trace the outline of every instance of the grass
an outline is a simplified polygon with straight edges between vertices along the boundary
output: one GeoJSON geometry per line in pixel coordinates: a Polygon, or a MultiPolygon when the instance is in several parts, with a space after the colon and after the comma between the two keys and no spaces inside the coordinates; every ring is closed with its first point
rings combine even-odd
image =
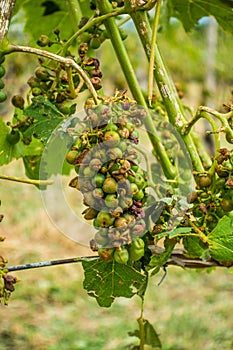
{"type": "MultiPolygon", "coordinates": [[[[137,338],[128,337],[128,331],[132,331],[138,326],[136,321],[140,311],[140,300],[136,296],[131,300],[120,298],[108,309],[101,309],[93,298],[88,296],[82,286],[83,272],[79,263],[65,266],[45,268],[14,273],[20,281],[16,286],[16,290],[12,296],[8,307],[1,305],[0,350],[88,350],[122,350],[137,338]]],[[[151,280],[146,297],[145,316],[155,327],[160,336],[164,350],[231,350],[233,346],[233,321],[232,276],[226,268],[220,268],[210,273],[204,272],[200,273],[173,267],[169,267],[167,276],[162,284],[158,288],[158,283],[162,275],[162,271],[151,280]]],[[[1,212],[6,216],[1,224],[1,233],[5,234],[7,238],[5,242],[1,244],[0,254],[8,258],[9,265],[90,254],[89,248],[80,246],[60,233],[50,221],[42,205],[40,194],[33,186],[1,181],[0,185],[2,205],[1,212]]],[[[21,165],[17,163],[10,169],[18,175],[23,175],[21,165]]],[[[9,169],[2,168],[2,172],[9,173],[9,169]]]]}

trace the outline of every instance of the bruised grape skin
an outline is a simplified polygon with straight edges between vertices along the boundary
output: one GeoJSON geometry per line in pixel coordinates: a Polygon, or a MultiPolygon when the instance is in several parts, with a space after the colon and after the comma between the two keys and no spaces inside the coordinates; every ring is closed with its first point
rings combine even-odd
{"type": "Polygon", "coordinates": [[[118,145],[118,144],[120,140],[120,135],[115,131],[107,131],[104,136],[104,140],[107,146],[111,146],[112,147],[118,145]]]}
{"type": "Polygon", "coordinates": [[[99,248],[98,251],[98,255],[105,261],[109,261],[113,260],[115,248],[99,248]]]}
{"type": "Polygon", "coordinates": [[[95,220],[95,223],[101,227],[107,227],[111,226],[114,222],[115,218],[112,218],[110,214],[106,212],[99,212],[95,220]]]}

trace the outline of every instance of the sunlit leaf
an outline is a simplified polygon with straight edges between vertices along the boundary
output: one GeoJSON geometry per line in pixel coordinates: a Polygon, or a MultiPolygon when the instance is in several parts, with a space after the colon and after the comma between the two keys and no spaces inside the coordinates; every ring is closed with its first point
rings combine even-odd
{"type": "Polygon", "coordinates": [[[217,225],[211,232],[208,237],[208,242],[210,251],[210,255],[216,260],[221,262],[232,261],[233,261],[233,218],[227,217],[229,216],[223,216],[225,217],[221,218],[217,225]]]}
{"type": "Polygon", "coordinates": [[[147,277],[145,274],[138,271],[132,267],[128,265],[119,264],[114,261],[106,262],[101,259],[99,259],[92,261],[83,261],[82,265],[83,265],[85,277],[83,284],[85,288],[90,296],[95,297],[99,305],[103,307],[110,307],[114,301],[116,297],[121,297],[130,298],[134,295],[137,294],[141,286],[141,285],[145,284],[147,277]]]}
{"type": "Polygon", "coordinates": [[[230,0],[174,0],[167,0],[168,11],[169,17],[175,17],[179,19],[182,23],[186,31],[190,31],[197,25],[199,20],[203,17],[208,16],[213,16],[216,20],[222,29],[229,32],[233,34],[233,25],[232,27],[233,19],[233,2],[230,0]]]}

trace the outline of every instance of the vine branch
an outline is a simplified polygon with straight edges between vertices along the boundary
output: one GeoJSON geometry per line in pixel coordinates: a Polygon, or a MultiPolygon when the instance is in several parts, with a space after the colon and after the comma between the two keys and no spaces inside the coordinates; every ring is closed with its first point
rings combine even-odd
{"type": "Polygon", "coordinates": [[[16,45],[9,45],[7,49],[4,52],[5,55],[8,54],[15,52],[22,52],[26,53],[33,54],[57,61],[66,65],[66,66],[70,66],[72,67],[78,72],[85,82],[96,104],[99,104],[98,96],[96,91],[91,81],[83,69],[75,62],[73,58],[69,57],[63,57],[59,55],[43,50],[31,47],[16,45]]]}
{"type": "Polygon", "coordinates": [[[0,41],[2,41],[5,37],[8,31],[9,26],[12,13],[15,3],[16,0],[0,0],[0,41]]]}
{"type": "Polygon", "coordinates": [[[4,175],[0,174],[0,179],[12,181],[22,183],[35,185],[44,186],[53,184],[55,182],[52,180],[40,180],[24,178],[15,177],[7,175],[4,175]]]}
{"type": "Polygon", "coordinates": [[[155,52],[155,48],[157,39],[157,33],[159,20],[161,5],[161,0],[158,0],[156,7],[156,10],[154,18],[152,33],[151,52],[151,53],[149,61],[149,66],[148,85],[148,99],[149,105],[151,108],[151,104],[153,92],[153,80],[154,76],[153,72],[154,68],[155,52]]]}
{"type": "MultiPolygon", "coordinates": [[[[187,257],[176,248],[168,260],[166,265],[172,265],[184,268],[192,268],[196,269],[200,268],[219,267],[233,267],[233,262],[230,262],[227,266],[216,261],[212,259],[207,261],[199,259],[193,259],[187,257]]],[[[74,263],[78,263],[83,261],[96,259],[100,259],[99,256],[87,256],[83,257],[79,257],[63,259],[54,260],[41,262],[31,263],[25,264],[6,267],[7,271],[10,272],[24,270],[53,266],[74,263]]],[[[152,250],[155,250],[155,255],[159,255],[163,254],[164,250],[162,248],[156,249],[153,245],[152,250]]]]}

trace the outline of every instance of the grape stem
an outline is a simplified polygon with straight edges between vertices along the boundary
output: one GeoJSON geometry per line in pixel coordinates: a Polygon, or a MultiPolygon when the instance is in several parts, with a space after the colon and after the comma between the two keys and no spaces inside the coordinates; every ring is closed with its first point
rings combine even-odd
{"type": "Polygon", "coordinates": [[[155,52],[156,41],[157,39],[157,34],[159,19],[161,7],[161,0],[158,0],[157,2],[155,15],[154,18],[152,33],[151,52],[150,58],[149,61],[149,65],[148,84],[148,101],[150,108],[151,106],[151,104],[153,92],[153,82],[154,76],[153,72],[154,68],[155,52]]]}
{"type": "Polygon", "coordinates": [[[52,180],[41,180],[31,179],[15,177],[7,175],[4,175],[0,174],[0,179],[5,180],[7,180],[22,183],[35,185],[42,186],[51,185],[55,182],[52,180]]]}
{"type": "Polygon", "coordinates": [[[66,5],[68,9],[69,15],[74,32],[76,31],[78,24],[81,18],[81,10],[78,2],[76,1],[78,0],[66,0],[66,5]]]}
{"type": "Polygon", "coordinates": [[[82,68],[70,57],[63,57],[59,55],[43,50],[31,47],[16,45],[9,45],[7,49],[4,51],[4,55],[6,55],[15,52],[22,52],[26,53],[33,54],[57,61],[64,64],[69,67],[70,66],[72,67],[78,72],[85,82],[96,104],[99,104],[99,101],[97,93],[91,81],[88,76],[82,68]]]}
{"type": "Polygon", "coordinates": [[[192,127],[200,118],[204,118],[208,120],[210,122],[209,118],[208,117],[209,114],[213,116],[218,119],[221,123],[225,131],[227,131],[232,139],[233,139],[233,132],[228,123],[228,119],[230,119],[233,115],[233,110],[227,113],[221,113],[209,107],[203,106],[199,106],[195,115],[192,120],[183,127],[182,133],[183,135],[187,135],[190,131],[192,127]]]}
{"type": "MultiPolygon", "coordinates": [[[[180,100],[173,82],[164,63],[161,55],[157,46],[155,44],[154,57],[154,77],[163,100],[168,116],[170,122],[176,129],[179,132],[186,123],[186,117],[180,100]]],[[[148,19],[145,11],[139,11],[135,12],[131,12],[131,16],[137,31],[145,52],[148,59],[150,61],[151,49],[151,41],[152,33],[148,19]]],[[[195,171],[203,172],[204,168],[200,157],[198,153],[197,148],[193,140],[193,135],[181,135],[186,145],[194,167],[195,171]]],[[[129,8],[131,5],[130,0],[125,0],[125,4],[128,4],[129,8]]]]}
{"type": "MultiPolygon", "coordinates": [[[[107,18],[104,22],[104,24],[119,62],[132,94],[137,103],[146,108],[147,108],[146,102],[137,79],[126,49],[123,43],[116,23],[114,18],[107,18]]],[[[177,172],[175,168],[172,164],[164,147],[158,135],[151,116],[148,112],[147,115],[144,119],[144,124],[146,128],[149,137],[154,149],[156,156],[160,160],[165,174],[168,178],[172,179],[177,176],[177,172]]],[[[111,11],[111,6],[109,2],[105,0],[96,0],[101,13],[107,13],[111,11]]]]}

